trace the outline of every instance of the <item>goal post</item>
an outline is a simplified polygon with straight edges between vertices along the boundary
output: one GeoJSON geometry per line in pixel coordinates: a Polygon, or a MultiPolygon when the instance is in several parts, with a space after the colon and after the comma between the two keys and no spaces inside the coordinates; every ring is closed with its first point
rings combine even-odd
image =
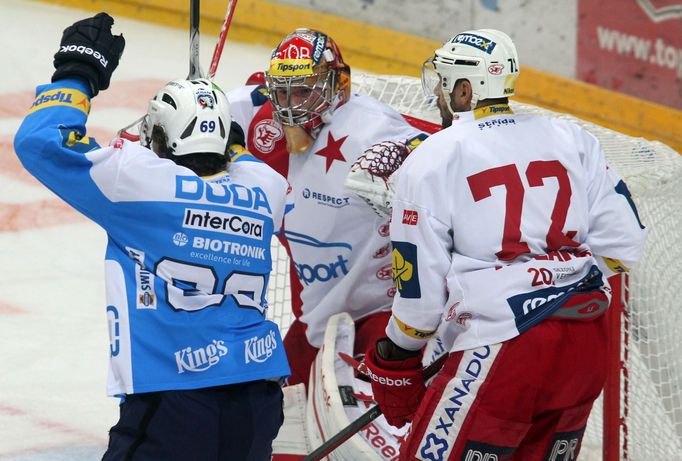
{"type": "Polygon", "coordinates": [[[622,323],[625,310],[626,298],[627,274],[614,275],[609,280],[613,293],[611,305],[607,313],[609,327],[607,349],[608,356],[607,363],[607,375],[605,387],[603,393],[603,445],[602,449],[603,461],[619,461],[621,450],[621,432],[624,426],[624,420],[621,416],[621,388],[620,384],[625,368],[622,358],[622,347],[623,333],[622,323]]]}
{"type": "MultiPolygon", "coordinates": [[[[580,455],[580,461],[659,460],[682,460],[682,302],[678,296],[682,291],[682,190],[682,156],[662,143],[628,136],[583,120],[512,100],[511,107],[516,113],[534,113],[568,119],[585,128],[599,139],[609,163],[626,182],[638,209],[641,220],[648,229],[649,235],[644,256],[628,275],[617,276],[614,282],[614,294],[609,316],[611,326],[608,350],[609,360],[608,378],[604,393],[596,403],[589,420],[580,455]]],[[[352,77],[352,91],[375,97],[405,115],[430,122],[439,123],[440,119],[434,100],[423,96],[419,79],[413,77],[361,74],[352,77]]],[[[289,285],[289,263],[282,245],[275,243],[273,247],[273,272],[268,290],[269,317],[278,323],[285,334],[293,318],[289,285]]]]}

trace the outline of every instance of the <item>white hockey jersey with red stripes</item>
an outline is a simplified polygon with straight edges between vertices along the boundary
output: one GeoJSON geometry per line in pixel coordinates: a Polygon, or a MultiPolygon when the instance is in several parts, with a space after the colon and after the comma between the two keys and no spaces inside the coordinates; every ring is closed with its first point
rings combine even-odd
{"type": "Polygon", "coordinates": [[[406,160],[398,172],[391,226],[393,249],[393,275],[399,291],[393,303],[393,316],[386,330],[393,341],[404,348],[416,350],[437,332],[449,350],[463,350],[508,340],[552,315],[586,320],[605,311],[611,294],[605,277],[636,262],[642,253],[646,236],[624,182],[609,168],[596,137],[571,122],[542,116],[513,114],[507,105],[495,105],[460,114],[451,127],[429,137],[406,160]]]}
{"type": "Polygon", "coordinates": [[[248,149],[286,177],[291,186],[296,206],[285,217],[285,236],[301,287],[299,304],[294,290],[292,303],[296,316],[307,325],[306,334],[311,346],[320,347],[327,321],[334,314],[347,311],[355,321],[372,313],[389,310],[395,291],[392,280],[389,229],[388,221],[379,217],[360,197],[344,188],[344,181],[355,160],[374,144],[384,141],[404,142],[422,133],[406,122],[398,112],[368,96],[355,94],[343,105],[336,109],[331,121],[324,125],[311,148],[301,154],[288,154],[283,148],[286,144],[280,124],[272,119],[272,107],[268,101],[264,87],[248,86],[228,92],[232,116],[244,129],[248,149]]]}

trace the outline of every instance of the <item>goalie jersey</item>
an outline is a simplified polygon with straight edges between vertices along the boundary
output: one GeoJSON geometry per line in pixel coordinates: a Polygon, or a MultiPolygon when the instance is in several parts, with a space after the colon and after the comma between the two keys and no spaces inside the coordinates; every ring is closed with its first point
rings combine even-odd
{"type": "Polygon", "coordinates": [[[605,312],[611,295],[606,278],[638,261],[647,235],[624,183],[608,165],[597,138],[573,123],[549,117],[513,114],[508,105],[494,105],[459,114],[452,126],[428,138],[406,160],[398,172],[392,217],[393,273],[398,289],[387,331],[391,339],[403,348],[415,350],[437,333],[445,343],[447,350],[458,351],[498,343],[515,337],[550,316],[587,321],[605,312]]]}
{"type": "Polygon", "coordinates": [[[76,80],[65,80],[38,88],[36,99],[15,138],[15,150],[25,168],[48,188],[107,231],[108,241],[105,259],[107,317],[110,337],[109,395],[191,389],[287,376],[289,369],[277,325],[265,319],[267,304],[265,297],[271,265],[270,246],[272,233],[280,229],[285,211],[288,185],[283,177],[244,150],[233,150],[226,173],[202,179],[189,170],[159,156],[137,144],[117,138],[109,147],[100,148],[94,139],[83,136],[90,105],[87,88],[76,80]]]}
{"type": "Polygon", "coordinates": [[[344,182],[353,163],[374,144],[385,141],[418,142],[425,137],[420,130],[409,125],[398,112],[368,96],[353,93],[347,102],[336,109],[331,119],[324,124],[313,145],[302,154],[289,154],[281,125],[273,119],[272,109],[264,86],[246,86],[228,92],[232,115],[247,133],[247,147],[288,179],[293,191],[296,205],[285,221],[285,237],[301,289],[296,291],[296,283],[292,283],[294,314],[307,325],[306,334],[309,343],[315,347],[321,346],[327,320],[334,314],[348,312],[355,321],[376,312],[389,310],[395,291],[392,281],[389,227],[386,219],[380,218],[358,195],[344,188],[344,182]]]}

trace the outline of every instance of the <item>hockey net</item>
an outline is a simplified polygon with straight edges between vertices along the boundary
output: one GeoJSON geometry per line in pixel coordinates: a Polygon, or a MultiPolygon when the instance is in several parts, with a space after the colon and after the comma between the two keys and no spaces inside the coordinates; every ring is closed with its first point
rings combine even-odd
{"type": "MultiPolygon", "coordinates": [[[[682,303],[677,296],[682,290],[682,254],[680,243],[682,228],[682,207],[678,202],[682,194],[682,157],[666,145],[625,135],[565,114],[556,113],[534,106],[512,102],[512,109],[518,113],[538,113],[570,120],[584,127],[599,139],[610,164],[625,180],[637,206],[641,220],[648,227],[649,235],[645,256],[614,295],[611,313],[615,346],[610,353],[612,381],[605,390],[607,405],[605,413],[602,396],[595,404],[584,439],[580,459],[584,461],[633,460],[637,461],[682,459],[682,352],[678,349],[682,336],[682,303]]],[[[364,74],[352,76],[353,91],[372,96],[390,105],[403,114],[440,124],[435,101],[424,98],[418,78],[364,74]]],[[[289,286],[289,264],[284,247],[273,244],[273,272],[269,286],[270,315],[280,326],[284,335],[293,319],[289,286]]]]}

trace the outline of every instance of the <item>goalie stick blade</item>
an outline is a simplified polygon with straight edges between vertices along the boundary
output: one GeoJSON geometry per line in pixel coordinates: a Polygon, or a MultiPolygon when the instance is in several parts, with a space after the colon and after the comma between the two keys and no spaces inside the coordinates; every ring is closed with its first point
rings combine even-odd
{"type": "Polygon", "coordinates": [[[145,116],[141,116],[141,117],[137,119],[133,122],[120,129],[117,133],[117,136],[121,138],[135,142],[140,141],[140,134],[138,129],[138,133],[131,132],[130,130],[134,128],[139,128],[140,123],[142,122],[145,116]]]}
{"type": "MultiPolygon", "coordinates": [[[[381,409],[376,405],[336,434],[303,459],[301,461],[319,461],[330,453],[370,423],[379,417],[382,413],[381,409]]],[[[440,370],[449,356],[447,352],[429,365],[423,369],[424,380],[427,381],[436,375],[440,370]]],[[[339,356],[350,365],[358,362],[347,354],[339,352],[339,356]]]]}

